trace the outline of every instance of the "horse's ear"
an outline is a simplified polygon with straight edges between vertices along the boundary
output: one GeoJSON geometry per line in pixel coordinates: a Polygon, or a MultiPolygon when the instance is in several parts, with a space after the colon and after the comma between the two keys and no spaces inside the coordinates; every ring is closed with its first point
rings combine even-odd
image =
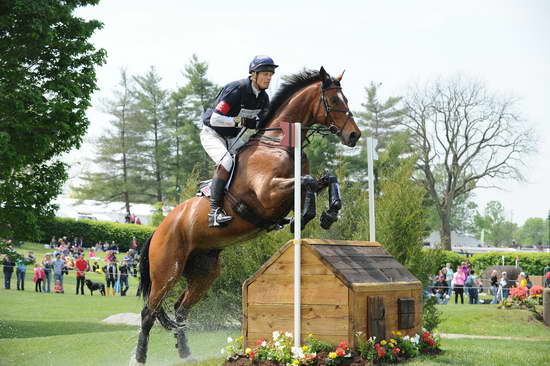
{"type": "Polygon", "coordinates": [[[341,74],[336,77],[336,80],[341,81],[345,72],[345,69],[344,69],[341,74]]]}
{"type": "Polygon", "coordinates": [[[322,65],[319,72],[320,78],[321,81],[325,81],[329,76],[327,72],[326,71],[322,65]]]}

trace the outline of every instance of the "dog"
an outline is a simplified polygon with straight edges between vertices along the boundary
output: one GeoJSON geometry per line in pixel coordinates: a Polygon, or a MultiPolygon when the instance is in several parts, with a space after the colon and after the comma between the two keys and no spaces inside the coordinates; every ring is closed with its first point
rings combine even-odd
{"type": "Polygon", "coordinates": [[[91,296],[93,296],[93,291],[99,290],[102,296],[105,296],[106,294],[105,289],[105,285],[101,283],[93,282],[90,280],[85,280],[86,285],[89,289],[91,293],[91,296]]]}

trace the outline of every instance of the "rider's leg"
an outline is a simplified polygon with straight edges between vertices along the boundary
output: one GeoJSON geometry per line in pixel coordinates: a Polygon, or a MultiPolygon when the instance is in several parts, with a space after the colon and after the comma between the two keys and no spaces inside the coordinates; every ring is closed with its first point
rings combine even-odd
{"type": "Polygon", "coordinates": [[[223,204],[224,192],[225,186],[229,177],[229,172],[223,165],[219,165],[215,172],[212,180],[211,189],[211,210],[209,214],[209,226],[214,227],[220,226],[222,224],[231,220],[233,218],[225,213],[223,209],[223,204]]]}

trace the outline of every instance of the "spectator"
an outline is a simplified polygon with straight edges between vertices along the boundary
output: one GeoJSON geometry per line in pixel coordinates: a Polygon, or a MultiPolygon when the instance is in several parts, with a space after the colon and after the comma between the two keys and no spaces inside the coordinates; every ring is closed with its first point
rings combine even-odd
{"type": "Polygon", "coordinates": [[[544,286],[546,288],[550,288],[550,272],[547,272],[545,277],[544,286]]]}
{"type": "Polygon", "coordinates": [[[130,215],[128,212],[125,217],[125,223],[128,224],[130,223],[130,215]]]}
{"type": "Polygon", "coordinates": [[[123,261],[119,269],[120,275],[120,286],[121,296],[126,296],[126,293],[129,288],[128,281],[128,276],[130,271],[130,267],[129,267],[127,262],[123,261]]]}
{"type": "Polygon", "coordinates": [[[497,295],[499,286],[498,281],[498,272],[494,269],[491,273],[490,279],[491,283],[491,294],[493,297],[491,304],[496,304],[498,303],[498,299],[497,295]]]}
{"type": "Polygon", "coordinates": [[[543,270],[543,276],[546,276],[547,273],[550,272],[550,263],[549,261],[547,265],[543,270]]]}
{"type": "Polygon", "coordinates": [[[35,292],[42,292],[42,287],[41,285],[45,277],[45,273],[43,268],[42,268],[41,264],[37,263],[35,265],[34,271],[33,282],[35,282],[35,292]]]}
{"type": "Polygon", "coordinates": [[[502,272],[500,281],[499,282],[499,301],[508,298],[509,293],[509,289],[511,286],[511,281],[508,280],[507,276],[507,272],[502,272]]]}
{"type": "Polygon", "coordinates": [[[82,255],[79,255],[79,256],[75,263],[76,275],[77,281],[76,294],[78,295],[80,289],[81,296],[82,295],[84,295],[85,273],[89,270],[89,266],[87,262],[84,260],[82,255]]]}
{"type": "Polygon", "coordinates": [[[51,240],[49,245],[51,249],[53,249],[57,247],[57,241],[54,235],[51,240]]]}
{"type": "Polygon", "coordinates": [[[452,288],[452,283],[454,272],[451,267],[451,263],[447,263],[446,266],[446,277],[447,285],[449,289],[449,294],[451,293],[453,286],[452,288]]]}
{"type": "Polygon", "coordinates": [[[98,273],[100,273],[100,267],[97,261],[98,260],[94,260],[94,262],[92,266],[92,271],[98,273]]]}
{"type": "Polygon", "coordinates": [[[50,254],[46,254],[42,262],[42,266],[44,270],[45,275],[44,284],[44,292],[51,292],[51,283],[53,267],[53,262],[50,254]]]}
{"type": "Polygon", "coordinates": [[[17,286],[17,290],[25,291],[24,290],[24,285],[26,270],[26,264],[25,259],[18,258],[16,261],[16,270],[17,286]]]}
{"type": "Polygon", "coordinates": [[[131,249],[135,251],[137,251],[138,247],[138,243],[136,238],[135,235],[132,239],[130,246],[131,249]]]}
{"type": "Polygon", "coordinates": [[[118,270],[116,260],[117,259],[113,257],[113,259],[110,263],[103,267],[103,271],[105,274],[107,288],[106,289],[107,296],[114,296],[115,294],[115,284],[118,278],[118,270]]]}
{"type": "Polygon", "coordinates": [[[34,264],[36,260],[36,258],[33,253],[32,251],[29,251],[26,257],[26,263],[29,264],[34,264]]]}
{"type": "Polygon", "coordinates": [[[64,293],[63,286],[63,277],[65,269],[65,263],[64,259],[61,254],[57,254],[56,259],[53,263],[53,269],[55,285],[55,292],[60,293],[64,293]]]}
{"type": "Polygon", "coordinates": [[[135,224],[140,225],[141,225],[141,221],[138,216],[137,218],[136,216],[135,220],[135,224]]]}
{"type": "Polygon", "coordinates": [[[525,276],[526,276],[524,272],[521,272],[518,276],[517,280],[516,281],[516,287],[527,287],[527,282],[525,276]]]}
{"type": "MultiPolygon", "coordinates": [[[[460,296],[461,300],[461,304],[464,304],[464,283],[466,279],[465,271],[463,270],[463,266],[462,266],[460,267],[459,267],[454,275],[453,279],[455,295],[455,304],[457,304],[458,297],[460,296]]],[[[464,266],[465,268],[465,264],[464,262],[464,266]]]]}
{"type": "Polygon", "coordinates": [[[15,265],[15,262],[10,254],[6,254],[2,260],[3,267],[4,281],[4,288],[6,289],[10,289],[11,287],[11,280],[13,273],[15,265]]]}
{"type": "Polygon", "coordinates": [[[467,289],[469,298],[469,303],[472,304],[476,304],[478,303],[479,283],[477,277],[476,275],[475,277],[475,270],[471,269],[465,283],[465,288],[467,289]]]}

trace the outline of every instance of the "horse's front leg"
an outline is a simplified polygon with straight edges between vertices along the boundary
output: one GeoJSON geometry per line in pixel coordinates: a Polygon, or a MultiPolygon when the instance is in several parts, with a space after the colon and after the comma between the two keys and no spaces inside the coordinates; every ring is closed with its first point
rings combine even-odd
{"type": "Polygon", "coordinates": [[[339,211],[342,207],[341,197],[339,185],[337,178],[334,174],[326,173],[319,179],[320,185],[319,183],[320,190],[327,186],[329,187],[328,209],[324,211],[321,215],[320,220],[321,227],[327,231],[333,223],[338,220],[338,215],[339,211]]]}
{"type": "MultiPolygon", "coordinates": [[[[303,212],[301,216],[301,229],[303,230],[307,224],[316,216],[316,193],[320,190],[318,186],[318,182],[313,177],[309,175],[301,176],[301,182],[303,202],[303,212]]],[[[291,232],[294,232],[294,228],[293,221],[291,221],[291,232]]]]}

